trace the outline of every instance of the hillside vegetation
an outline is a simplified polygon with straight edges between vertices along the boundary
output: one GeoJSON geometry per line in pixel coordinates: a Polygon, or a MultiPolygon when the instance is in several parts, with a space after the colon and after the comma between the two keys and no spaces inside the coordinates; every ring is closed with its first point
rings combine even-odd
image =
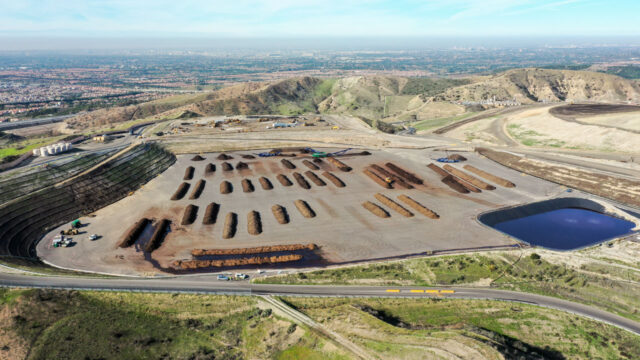
{"type": "Polygon", "coordinates": [[[614,102],[636,101],[640,100],[640,89],[637,83],[616,76],[594,72],[544,69],[518,69],[509,71],[493,76],[486,77],[474,83],[452,88],[434,97],[435,101],[478,101],[496,96],[498,100],[515,99],[523,103],[532,103],[544,100],[553,101],[571,101],[575,102],[584,101],[614,102]]]}
{"type": "Polygon", "coordinates": [[[465,79],[434,79],[387,76],[359,76],[334,79],[323,79],[311,77],[302,77],[272,82],[245,83],[203,94],[176,96],[136,105],[94,111],[66,120],[70,129],[83,129],[142,119],[174,119],[183,117],[238,114],[274,114],[291,115],[309,113],[347,114],[385,122],[404,121],[419,121],[460,116],[466,112],[468,108],[452,103],[459,101],[478,101],[495,97],[500,100],[516,99],[523,103],[532,103],[544,100],[557,101],[588,101],[621,102],[640,100],[640,88],[637,83],[620,77],[596,72],[543,69],[515,69],[491,76],[465,79]]]}

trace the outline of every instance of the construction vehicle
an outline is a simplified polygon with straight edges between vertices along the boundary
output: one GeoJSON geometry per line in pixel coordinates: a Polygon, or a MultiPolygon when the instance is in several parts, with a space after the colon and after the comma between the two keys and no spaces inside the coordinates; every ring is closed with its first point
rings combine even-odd
{"type": "Polygon", "coordinates": [[[305,148],[305,150],[311,153],[313,158],[321,158],[337,156],[341,155],[353,149],[351,148],[350,148],[331,153],[317,151],[317,150],[310,148],[305,148]]]}
{"type": "Polygon", "coordinates": [[[332,130],[339,130],[340,129],[339,126],[334,126],[333,125],[332,130]]]}
{"type": "Polygon", "coordinates": [[[78,228],[82,226],[82,225],[79,219],[74,220],[71,224],[71,227],[74,228],[78,228]]]}
{"type": "Polygon", "coordinates": [[[385,177],[384,181],[389,184],[393,184],[394,180],[389,177],[385,177]]]}

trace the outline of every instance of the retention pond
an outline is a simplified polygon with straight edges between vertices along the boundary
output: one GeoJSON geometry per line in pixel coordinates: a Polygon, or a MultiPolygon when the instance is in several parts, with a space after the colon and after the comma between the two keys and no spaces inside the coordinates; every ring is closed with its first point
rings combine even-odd
{"type": "Polygon", "coordinates": [[[479,219],[482,223],[534,246],[538,246],[556,250],[572,250],[597,244],[604,241],[631,233],[636,225],[630,221],[606,214],[602,205],[591,200],[576,198],[560,198],[511,208],[481,215],[479,219]]]}

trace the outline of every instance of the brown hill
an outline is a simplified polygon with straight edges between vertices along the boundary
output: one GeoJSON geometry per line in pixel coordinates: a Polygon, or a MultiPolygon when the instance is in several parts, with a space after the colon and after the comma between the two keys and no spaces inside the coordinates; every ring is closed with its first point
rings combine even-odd
{"type": "Polygon", "coordinates": [[[479,101],[495,97],[500,100],[506,100],[515,99],[523,103],[531,103],[544,100],[555,101],[570,101],[577,102],[584,101],[613,102],[640,101],[640,88],[637,83],[617,76],[593,72],[581,71],[537,69],[516,69],[488,77],[484,77],[473,83],[449,89],[439,95],[433,97],[433,101],[479,101]]]}
{"type": "Polygon", "coordinates": [[[495,75],[462,80],[405,78],[390,76],[350,77],[338,79],[322,79],[310,77],[302,77],[272,82],[244,83],[208,93],[191,95],[179,95],[142,104],[109,109],[102,109],[66,120],[71,129],[83,129],[139,119],[171,119],[211,115],[236,114],[278,114],[289,115],[305,113],[329,113],[357,115],[372,119],[400,119],[450,116],[465,111],[460,107],[452,108],[451,101],[479,101],[495,97],[500,100],[516,99],[523,103],[531,103],[543,100],[560,101],[592,101],[617,103],[629,101],[640,102],[640,86],[635,82],[611,75],[584,71],[533,69],[516,69],[495,75]]]}

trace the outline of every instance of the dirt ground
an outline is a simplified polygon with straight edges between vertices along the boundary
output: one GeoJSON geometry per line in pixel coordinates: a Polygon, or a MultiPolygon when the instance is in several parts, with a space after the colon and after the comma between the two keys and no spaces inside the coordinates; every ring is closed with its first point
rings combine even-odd
{"type": "Polygon", "coordinates": [[[464,124],[447,133],[447,136],[473,143],[490,145],[521,146],[562,149],[587,150],[606,152],[618,152],[630,154],[639,153],[638,144],[640,144],[640,132],[634,129],[640,126],[637,118],[627,118],[625,122],[619,124],[607,118],[611,116],[623,116],[632,117],[634,113],[621,113],[610,115],[598,115],[597,121],[578,121],[572,118],[561,118],[550,113],[565,106],[559,107],[539,107],[526,109],[464,124]]]}
{"type": "MultiPolygon", "coordinates": [[[[239,155],[253,152],[230,153],[235,159],[227,161],[235,165],[240,160],[249,164],[249,170],[223,172],[216,154],[203,154],[205,161],[191,161],[192,155],[179,155],[176,164],[131,196],[96,212],[94,217],[80,218],[85,225],[82,234],[74,237],[76,245],[68,248],[52,248],[51,240],[63,227],[53,230],[38,245],[37,254],[49,263],[63,267],[118,274],[145,275],[160,273],[174,260],[191,259],[190,250],[197,248],[231,248],[304,243],[316,243],[319,247],[320,263],[340,263],[391,258],[442,250],[462,250],[515,244],[512,239],[480,224],[475,218],[479,213],[507,206],[541,200],[562,193],[562,187],[518,173],[471,153],[463,153],[470,164],[510,180],[518,185],[514,189],[501,188],[476,194],[458,194],[439,181],[440,177],[425,166],[433,159],[444,156],[443,152],[414,149],[395,149],[387,151],[374,151],[372,156],[346,156],[339,158],[354,169],[344,173],[325,161],[317,175],[328,169],[348,185],[340,189],[328,181],[326,186],[317,186],[308,179],[312,189],[306,190],[296,184],[292,174],[294,170],[303,173],[309,169],[302,163],[303,157],[299,155],[290,159],[298,169],[287,170],[277,158],[242,159],[239,155]],[[143,216],[157,221],[165,217],[172,220],[170,231],[161,247],[149,257],[141,249],[140,243],[126,250],[117,247],[125,232],[143,216]],[[415,217],[405,218],[383,205],[391,214],[391,218],[379,218],[362,207],[362,202],[371,201],[380,205],[373,195],[379,192],[395,200],[401,194],[408,195],[440,215],[440,219],[432,220],[414,211],[415,217]],[[388,160],[416,174],[425,180],[425,184],[414,189],[384,189],[362,173],[363,168],[373,163],[384,165],[388,160]],[[195,173],[189,193],[180,201],[168,200],[179,185],[188,166],[195,166],[195,173]],[[238,213],[237,235],[230,239],[222,239],[223,218],[230,212],[238,213]],[[260,212],[263,232],[258,235],[249,235],[247,228],[247,214],[253,210],[260,212]],[[216,224],[202,225],[205,209],[212,201],[221,205],[216,224]],[[199,207],[196,220],[192,225],[180,226],[184,209],[189,203],[199,207]],[[316,218],[304,218],[296,209],[293,202],[298,199],[306,200],[317,214],[316,218]],[[290,224],[278,224],[271,211],[274,204],[284,205],[290,217],[290,224]],[[202,178],[207,182],[198,200],[190,200],[189,196],[196,182],[202,178]],[[285,188],[275,178],[280,173],[286,174],[295,185],[285,188]],[[260,176],[268,177],[274,186],[274,190],[263,190],[258,181],[260,176]],[[225,180],[231,182],[234,188],[231,194],[220,194],[220,183],[225,180]],[[241,179],[251,179],[255,192],[242,192],[241,179]],[[204,168],[209,161],[218,167],[213,176],[204,177],[204,168]],[[94,241],[88,240],[88,234],[99,234],[101,238],[94,241]]],[[[150,226],[139,240],[143,243],[152,235],[150,226]]],[[[461,169],[465,163],[453,164],[461,169]]]]}
{"type": "Polygon", "coordinates": [[[617,113],[632,112],[636,112],[640,111],[640,106],[630,105],[604,104],[570,104],[568,105],[554,107],[550,112],[552,115],[557,116],[584,117],[596,115],[612,114],[617,113]]]}
{"type": "Polygon", "coordinates": [[[564,184],[569,187],[619,201],[621,203],[637,207],[640,207],[640,181],[606,175],[605,174],[588,171],[566,166],[555,165],[514,155],[510,153],[491,150],[489,149],[477,149],[481,154],[501,164],[525,173],[551,181],[564,184]]]}

